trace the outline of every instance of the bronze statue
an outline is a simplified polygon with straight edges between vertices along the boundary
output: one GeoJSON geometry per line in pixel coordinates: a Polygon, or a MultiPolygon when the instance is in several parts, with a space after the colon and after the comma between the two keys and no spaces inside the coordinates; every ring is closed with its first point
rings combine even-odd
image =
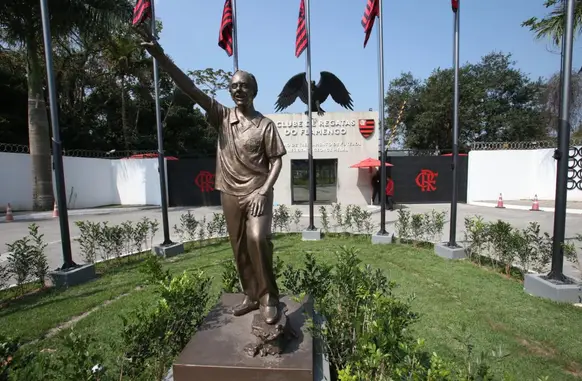
{"type": "MultiPolygon", "coordinates": [[[[320,74],[320,80],[318,84],[312,81],[312,110],[317,111],[318,115],[323,116],[325,113],[321,106],[331,94],[332,99],[341,106],[345,108],[353,111],[353,102],[349,92],[340,79],[331,72],[323,71],[320,74]]],[[[291,78],[284,86],[275,104],[277,113],[285,109],[295,102],[298,96],[304,104],[308,105],[308,88],[307,84],[306,73],[299,73],[291,78]]]]}
{"type": "Polygon", "coordinates": [[[237,71],[233,76],[229,85],[229,91],[236,106],[232,108],[227,108],[200,90],[186,74],[173,63],[147,29],[137,29],[144,40],[142,44],[174,81],[179,88],[205,110],[209,124],[218,130],[217,162],[215,188],[221,192],[221,201],[234,256],[245,297],[241,304],[232,311],[235,316],[240,316],[259,309],[267,324],[276,324],[282,315],[279,306],[279,293],[273,269],[273,246],[271,240],[271,231],[273,200],[273,187],[279,175],[282,165],[281,157],[287,154],[283,142],[273,121],[265,117],[254,108],[253,101],[258,91],[257,81],[253,75],[244,71],[237,71]]]}

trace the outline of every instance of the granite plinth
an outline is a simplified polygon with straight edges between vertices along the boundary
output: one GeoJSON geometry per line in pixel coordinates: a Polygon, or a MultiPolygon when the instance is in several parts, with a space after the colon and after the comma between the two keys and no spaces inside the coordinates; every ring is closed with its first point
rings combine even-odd
{"type": "Polygon", "coordinates": [[[440,257],[447,259],[455,260],[462,259],[466,258],[465,248],[459,246],[455,247],[448,246],[448,243],[439,243],[434,245],[434,250],[436,254],[440,257]]]}
{"type": "Polygon", "coordinates": [[[549,299],[557,302],[570,303],[582,303],[582,284],[579,284],[569,278],[567,282],[559,282],[548,279],[545,275],[537,274],[526,274],[524,278],[524,288],[525,292],[531,295],[549,299]]]}
{"type": "Polygon", "coordinates": [[[302,240],[305,241],[316,241],[321,240],[321,234],[320,230],[304,230],[302,233],[302,240]]]}
{"type": "Polygon", "coordinates": [[[279,355],[251,356],[245,350],[249,345],[257,342],[257,337],[252,332],[254,313],[238,317],[232,315],[231,310],[244,299],[243,294],[223,294],[220,301],[211,311],[197,332],[184,349],[173,365],[173,381],[252,381],[313,381],[314,357],[314,347],[313,340],[307,330],[305,313],[312,314],[311,303],[300,304],[287,297],[282,297],[281,302],[287,311],[286,318],[296,337],[292,338],[279,355]]]}
{"type": "Polygon", "coordinates": [[[48,274],[51,279],[53,286],[57,288],[65,288],[77,285],[88,282],[96,277],[95,264],[87,264],[64,270],[57,270],[53,271],[48,274]]]}
{"type": "Polygon", "coordinates": [[[170,244],[153,246],[152,250],[154,254],[167,258],[173,257],[182,253],[184,253],[184,247],[183,243],[172,243],[170,244]]]}
{"type": "Polygon", "coordinates": [[[393,238],[391,234],[383,234],[375,233],[377,234],[372,235],[371,242],[372,240],[372,244],[392,244],[393,240],[393,238]]]}

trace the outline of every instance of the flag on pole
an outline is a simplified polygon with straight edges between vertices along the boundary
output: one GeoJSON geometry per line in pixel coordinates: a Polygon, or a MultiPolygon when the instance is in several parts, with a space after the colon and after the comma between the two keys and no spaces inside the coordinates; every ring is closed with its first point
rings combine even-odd
{"type": "Polygon", "coordinates": [[[364,49],[366,46],[375,22],[375,18],[379,16],[379,0],[367,0],[367,3],[364,14],[361,21],[363,27],[365,32],[364,49]]]}
{"type": "Polygon", "coordinates": [[[229,57],[233,55],[233,30],[234,26],[233,19],[233,10],[231,0],[226,0],[224,6],[220,29],[218,46],[224,49],[229,57]]]}
{"type": "Polygon", "coordinates": [[[134,26],[142,23],[149,18],[151,18],[152,11],[151,4],[150,0],[138,0],[134,8],[133,15],[133,19],[132,23],[134,26]]]}
{"type": "Polygon", "coordinates": [[[451,0],[452,9],[455,14],[458,10],[459,4],[459,0],[451,0]]]}
{"type": "Polygon", "coordinates": [[[298,19],[296,35],[295,52],[296,57],[299,57],[306,48],[308,44],[307,35],[306,18],[305,9],[305,5],[304,0],[300,0],[300,7],[298,19]]]}

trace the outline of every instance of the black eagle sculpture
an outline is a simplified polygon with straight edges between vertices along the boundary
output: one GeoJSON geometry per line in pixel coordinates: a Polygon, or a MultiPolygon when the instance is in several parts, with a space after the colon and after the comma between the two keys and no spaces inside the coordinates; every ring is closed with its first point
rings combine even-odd
{"type": "MultiPolygon", "coordinates": [[[[320,107],[330,95],[333,100],[341,106],[345,108],[353,111],[353,102],[350,94],[340,79],[330,72],[322,71],[320,74],[320,80],[318,84],[312,81],[312,110],[317,110],[318,115],[324,115],[325,111],[320,107]]],[[[276,112],[282,111],[294,103],[298,96],[303,103],[308,104],[308,87],[305,71],[294,76],[287,82],[279,95],[276,104],[276,112]]]]}

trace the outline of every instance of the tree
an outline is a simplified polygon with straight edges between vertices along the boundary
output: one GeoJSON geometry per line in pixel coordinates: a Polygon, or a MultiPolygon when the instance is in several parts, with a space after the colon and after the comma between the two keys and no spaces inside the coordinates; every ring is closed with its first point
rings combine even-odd
{"type": "MultiPolygon", "coordinates": [[[[51,149],[47,109],[45,99],[47,95],[45,91],[44,68],[42,56],[42,30],[40,8],[38,0],[5,0],[0,3],[0,39],[13,46],[22,46],[26,56],[26,70],[28,101],[28,114],[29,148],[31,157],[33,176],[33,210],[51,210],[54,199],[53,195],[51,161],[51,149]]],[[[102,0],[97,2],[88,0],[51,0],[50,5],[50,17],[53,39],[65,38],[75,31],[82,34],[86,32],[96,35],[115,29],[118,24],[128,22],[131,15],[131,5],[128,1],[102,0]]]]}
{"type": "Polygon", "coordinates": [[[25,144],[27,140],[26,120],[27,116],[27,98],[25,68],[25,59],[22,51],[13,51],[0,49],[0,142],[16,144],[25,144]]]}
{"type": "MultiPolygon", "coordinates": [[[[460,126],[459,141],[461,146],[476,142],[534,140],[547,136],[542,103],[544,85],[541,80],[532,81],[522,72],[515,68],[509,54],[492,53],[483,57],[478,64],[466,64],[460,68],[460,126]]],[[[409,73],[405,73],[391,82],[386,96],[388,119],[388,126],[394,125],[401,105],[406,100],[406,106],[397,131],[407,147],[415,149],[446,149],[452,147],[453,87],[453,70],[437,68],[426,80],[421,82],[409,73]]]]}
{"type": "MultiPolygon", "coordinates": [[[[545,17],[539,20],[537,17],[533,17],[523,22],[522,26],[527,27],[533,32],[534,32],[537,39],[550,38],[551,42],[556,46],[560,45],[564,33],[565,19],[565,6],[566,2],[563,0],[546,0],[544,4],[545,8],[552,8],[551,12],[545,17]]],[[[579,34],[581,32],[582,22],[582,0],[576,0],[575,7],[574,26],[575,34],[579,34]]]]}

